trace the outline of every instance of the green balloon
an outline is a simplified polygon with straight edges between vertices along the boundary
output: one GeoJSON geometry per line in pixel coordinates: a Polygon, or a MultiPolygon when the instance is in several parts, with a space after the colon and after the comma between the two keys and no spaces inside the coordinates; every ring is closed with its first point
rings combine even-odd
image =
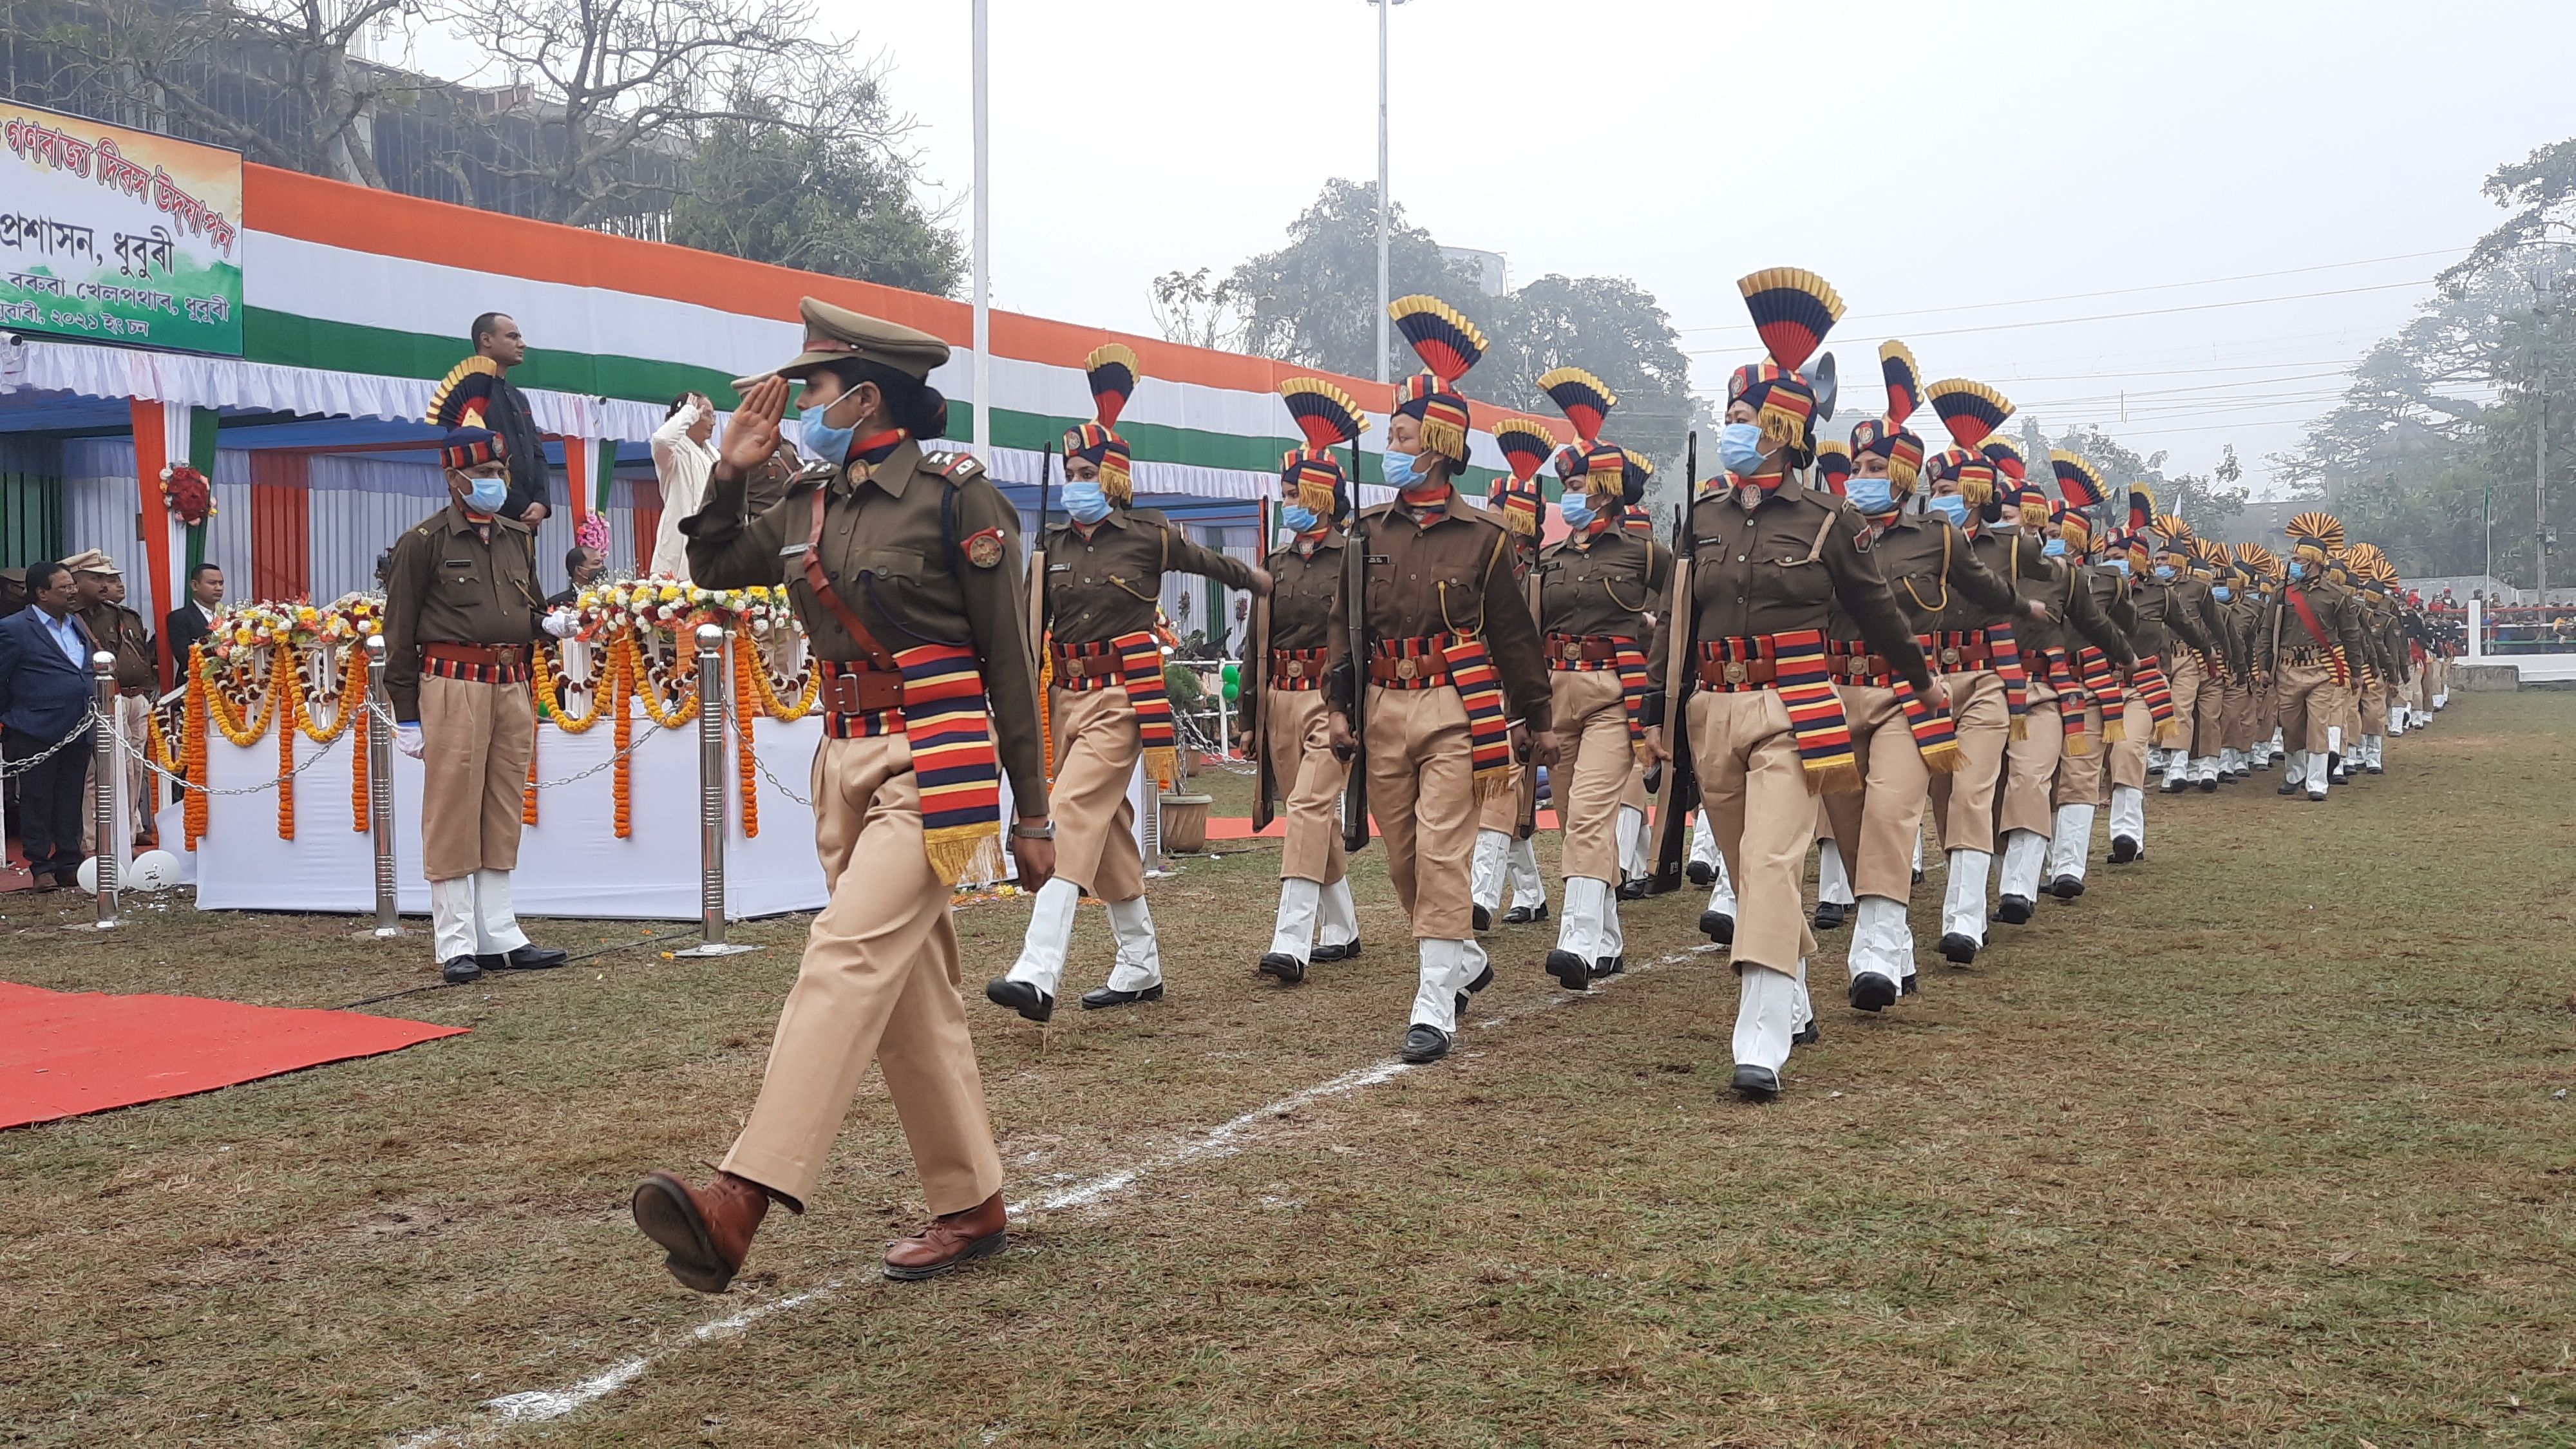
{"type": "Polygon", "coordinates": [[[1240,683],[1229,674],[1223,684],[1223,697],[1229,703],[1239,702],[1240,696],[1240,683]]]}
{"type": "Polygon", "coordinates": [[[1221,677],[1224,683],[1230,686],[1236,685],[1239,681],[1239,664],[1234,662],[1228,662],[1223,665],[1221,672],[1221,677]]]}

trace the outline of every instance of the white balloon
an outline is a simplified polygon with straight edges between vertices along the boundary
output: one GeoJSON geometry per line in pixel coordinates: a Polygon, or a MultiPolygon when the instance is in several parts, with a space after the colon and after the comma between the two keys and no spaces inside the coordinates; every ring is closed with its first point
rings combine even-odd
{"type": "Polygon", "coordinates": [[[125,884],[136,890],[157,892],[169,890],[179,883],[180,869],[175,855],[165,850],[154,849],[143,852],[135,857],[125,877],[125,884]]]}
{"type": "Polygon", "coordinates": [[[77,872],[79,888],[84,894],[95,894],[97,890],[97,857],[93,856],[84,860],[77,872]]]}

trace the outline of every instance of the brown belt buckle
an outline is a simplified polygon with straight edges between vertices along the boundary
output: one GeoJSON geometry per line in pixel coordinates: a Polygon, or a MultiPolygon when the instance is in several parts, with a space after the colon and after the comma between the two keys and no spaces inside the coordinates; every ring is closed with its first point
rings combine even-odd
{"type": "Polygon", "coordinates": [[[1291,659],[1284,662],[1281,666],[1281,673],[1285,678],[1293,680],[1303,678],[1304,664],[1302,660],[1291,659]]]}
{"type": "Polygon", "coordinates": [[[1415,657],[1408,655],[1398,657],[1395,663],[1395,675],[1399,681],[1412,681],[1419,677],[1420,667],[1415,657]]]}
{"type": "Polygon", "coordinates": [[[1954,646],[1944,646],[1939,653],[1940,660],[1944,665],[1953,666],[1957,665],[1962,657],[1960,649],[1954,646]]]}
{"type": "Polygon", "coordinates": [[[1580,662],[1583,657],[1583,643],[1579,640],[1573,640],[1566,643],[1563,647],[1563,657],[1570,662],[1580,662]]]}
{"type": "Polygon", "coordinates": [[[1725,681],[1732,685],[1742,685],[1748,681],[1750,673],[1747,661],[1737,660],[1729,660],[1725,662],[1723,673],[1725,681]]]}

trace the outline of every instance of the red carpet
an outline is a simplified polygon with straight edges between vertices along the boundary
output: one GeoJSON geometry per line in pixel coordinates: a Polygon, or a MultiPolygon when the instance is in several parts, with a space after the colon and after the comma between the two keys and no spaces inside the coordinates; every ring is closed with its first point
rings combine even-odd
{"type": "Polygon", "coordinates": [[[0,1129],[196,1093],[329,1062],[382,1054],[467,1029],[343,1011],[271,1008],[186,996],[54,992],[0,981],[0,1129]]]}

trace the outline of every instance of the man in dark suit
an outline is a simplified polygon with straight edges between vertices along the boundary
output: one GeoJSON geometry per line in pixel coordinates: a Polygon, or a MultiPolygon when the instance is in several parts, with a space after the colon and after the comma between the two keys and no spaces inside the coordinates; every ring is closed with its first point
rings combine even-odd
{"type": "Polygon", "coordinates": [[[223,599],[224,579],[221,568],[211,563],[200,563],[190,572],[188,601],[166,615],[164,636],[169,642],[173,678],[165,683],[165,688],[175,688],[185,680],[191,646],[210,635],[212,620],[223,599]]]}
{"type": "Polygon", "coordinates": [[[49,560],[27,568],[29,607],[0,621],[0,747],[11,762],[45,757],[22,774],[18,827],[29,871],[40,887],[75,887],[82,856],[82,818],[90,750],[81,738],[93,695],[88,659],[98,646],[74,611],[79,592],[70,569],[49,560]]]}

